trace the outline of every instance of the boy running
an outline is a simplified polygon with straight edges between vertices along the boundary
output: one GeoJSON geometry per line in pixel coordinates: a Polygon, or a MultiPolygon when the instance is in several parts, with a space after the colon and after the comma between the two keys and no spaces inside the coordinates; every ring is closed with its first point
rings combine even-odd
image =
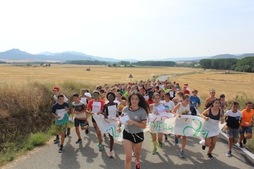
{"type": "Polygon", "coordinates": [[[51,111],[53,116],[56,120],[55,122],[57,129],[57,130],[61,136],[60,147],[58,152],[61,153],[63,152],[63,146],[65,137],[65,133],[69,119],[68,113],[69,109],[68,110],[68,105],[65,101],[64,103],[64,96],[63,94],[59,94],[57,103],[56,103],[52,106],[52,110],[51,111]]]}
{"type": "Polygon", "coordinates": [[[242,110],[242,118],[240,130],[240,139],[239,144],[242,149],[244,143],[245,145],[247,141],[247,139],[251,139],[252,137],[252,132],[253,120],[254,116],[253,103],[251,102],[247,102],[246,105],[246,109],[242,110]],[[243,134],[247,133],[246,134],[246,135],[243,134]]]}
{"type": "Polygon", "coordinates": [[[81,143],[82,143],[82,141],[79,128],[80,125],[82,130],[88,129],[88,126],[87,119],[85,111],[86,111],[86,107],[84,103],[81,100],[80,102],[79,96],[76,92],[75,94],[73,94],[72,110],[72,114],[74,114],[75,120],[74,118],[74,123],[77,136],[78,136],[78,141],[77,139],[76,144],[81,143]]]}
{"type": "Polygon", "coordinates": [[[229,139],[228,140],[228,147],[229,149],[226,155],[227,157],[231,157],[232,155],[232,147],[233,143],[237,143],[239,136],[239,132],[240,122],[242,115],[241,111],[238,110],[239,106],[239,103],[237,102],[233,102],[231,110],[226,111],[225,115],[226,127],[226,131],[229,139]]]}

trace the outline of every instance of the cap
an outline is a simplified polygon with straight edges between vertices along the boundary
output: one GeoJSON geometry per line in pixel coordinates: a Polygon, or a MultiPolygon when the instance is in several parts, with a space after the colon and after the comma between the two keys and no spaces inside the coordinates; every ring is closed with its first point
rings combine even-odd
{"type": "Polygon", "coordinates": [[[87,97],[92,97],[90,93],[88,92],[87,91],[84,95],[87,97]]]}
{"type": "Polygon", "coordinates": [[[61,89],[57,86],[55,86],[54,85],[53,90],[59,91],[61,89]]]}

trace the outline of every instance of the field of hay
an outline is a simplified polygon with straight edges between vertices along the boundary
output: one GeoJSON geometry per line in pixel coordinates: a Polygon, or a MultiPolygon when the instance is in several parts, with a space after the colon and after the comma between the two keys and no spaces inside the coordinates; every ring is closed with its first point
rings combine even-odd
{"type": "Polygon", "coordinates": [[[72,81],[84,83],[86,85],[98,85],[118,83],[122,82],[126,83],[130,81],[135,82],[141,80],[146,80],[161,75],[168,75],[170,76],[169,80],[178,82],[181,84],[188,83],[191,89],[197,89],[201,98],[204,99],[208,96],[208,90],[212,88],[216,89],[217,95],[224,93],[228,99],[236,98],[235,95],[253,98],[254,94],[254,90],[252,88],[252,84],[254,81],[254,74],[248,73],[231,72],[208,70],[190,68],[168,67],[118,67],[96,66],[91,66],[91,71],[85,71],[88,66],[72,65],[51,65],[51,67],[16,66],[6,65],[0,65],[0,85],[7,84],[11,84],[18,85],[36,81],[36,82],[48,84],[59,85],[64,82],[68,81],[72,81]],[[130,74],[134,75],[132,79],[128,78],[130,74]]]}

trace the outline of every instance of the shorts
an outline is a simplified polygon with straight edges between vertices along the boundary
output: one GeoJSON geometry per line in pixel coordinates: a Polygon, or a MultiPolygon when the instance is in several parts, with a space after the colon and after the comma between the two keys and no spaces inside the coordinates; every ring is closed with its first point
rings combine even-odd
{"type": "Polygon", "coordinates": [[[57,126],[58,131],[61,135],[61,133],[65,133],[67,128],[67,123],[62,124],[58,125],[57,126]]]}
{"type": "Polygon", "coordinates": [[[226,131],[228,137],[231,138],[238,139],[239,137],[239,129],[233,128],[228,127],[228,129],[226,131]]]}
{"type": "Polygon", "coordinates": [[[81,126],[82,127],[89,125],[88,124],[87,120],[82,120],[75,118],[74,121],[74,126],[77,127],[81,126]]]}
{"type": "Polygon", "coordinates": [[[252,127],[250,126],[241,126],[240,129],[240,134],[248,133],[252,134],[252,127]]]}
{"type": "Polygon", "coordinates": [[[130,141],[135,144],[140,143],[144,141],[144,133],[143,132],[137,133],[132,134],[127,132],[125,129],[123,132],[123,139],[129,140],[130,141]]]}

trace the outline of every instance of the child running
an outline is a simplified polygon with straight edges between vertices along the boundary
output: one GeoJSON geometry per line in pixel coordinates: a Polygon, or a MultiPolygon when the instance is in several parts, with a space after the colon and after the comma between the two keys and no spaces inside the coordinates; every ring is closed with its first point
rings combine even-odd
{"type": "Polygon", "coordinates": [[[62,153],[63,151],[63,146],[65,138],[65,133],[69,119],[68,113],[69,109],[68,110],[68,105],[65,101],[64,103],[64,95],[62,94],[60,94],[56,97],[58,97],[57,103],[56,103],[52,106],[52,110],[51,111],[53,116],[56,120],[55,123],[57,127],[57,130],[61,136],[60,145],[59,151],[57,152],[62,153]]]}
{"type": "Polygon", "coordinates": [[[84,103],[81,101],[80,100],[79,96],[76,92],[74,95],[73,93],[72,111],[72,115],[73,113],[75,118],[74,120],[74,124],[77,136],[78,136],[78,141],[77,139],[76,144],[81,143],[82,143],[81,135],[80,132],[79,127],[80,125],[82,130],[88,129],[88,125],[85,110],[86,112],[86,107],[84,103]]]}
{"type": "MultiPolygon", "coordinates": [[[[93,93],[93,99],[88,102],[87,108],[87,112],[93,115],[93,116],[96,115],[100,115],[102,112],[104,105],[105,104],[103,100],[100,100],[100,92],[97,90],[96,89],[93,93]]],[[[93,125],[97,135],[99,141],[98,148],[99,146],[99,151],[102,151],[103,149],[102,141],[103,143],[101,132],[94,118],[92,116],[92,119],[93,125]]]]}
{"type": "MultiPolygon", "coordinates": [[[[138,92],[134,92],[129,95],[128,100],[128,106],[125,107],[122,112],[123,113],[123,117],[121,118],[127,118],[127,122],[126,120],[127,125],[125,125],[123,133],[123,142],[125,154],[125,158],[124,167],[126,169],[131,169],[132,151],[134,146],[135,155],[136,159],[136,169],[140,169],[140,157],[142,144],[144,140],[144,134],[143,129],[146,128],[147,116],[149,111],[149,107],[143,96],[139,93],[138,92]]],[[[119,133],[120,131],[120,126],[118,129],[119,133]]]]}
{"type": "Polygon", "coordinates": [[[232,155],[232,146],[233,144],[238,142],[239,135],[239,131],[240,123],[242,115],[241,111],[238,110],[239,106],[239,103],[237,102],[233,102],[231,110],[226,111],[225,116],[226,126],[226,130],[228,138],[228,147],[229,149],[226,155],[227,157],[231,157],[232,155]]]}
{"type": "MultiPolygon", "coordinates": [[[[110,93],[107,93],[106,97],[109,102],[106,104],[105,104],[103,109],[103,113],[105,116],[105,118],[114,118],[118,116],[117,112],[117,108],[118,104],[114,102],[116,96],[115,95],[113,92],[108,92],[110,93]]],[[[113,158],[113,153],[112,153],[114,141],[113,135],[112,137],[109,133],[110,143],[110,151],[108,155],[111,158],[113,158]]]]}

